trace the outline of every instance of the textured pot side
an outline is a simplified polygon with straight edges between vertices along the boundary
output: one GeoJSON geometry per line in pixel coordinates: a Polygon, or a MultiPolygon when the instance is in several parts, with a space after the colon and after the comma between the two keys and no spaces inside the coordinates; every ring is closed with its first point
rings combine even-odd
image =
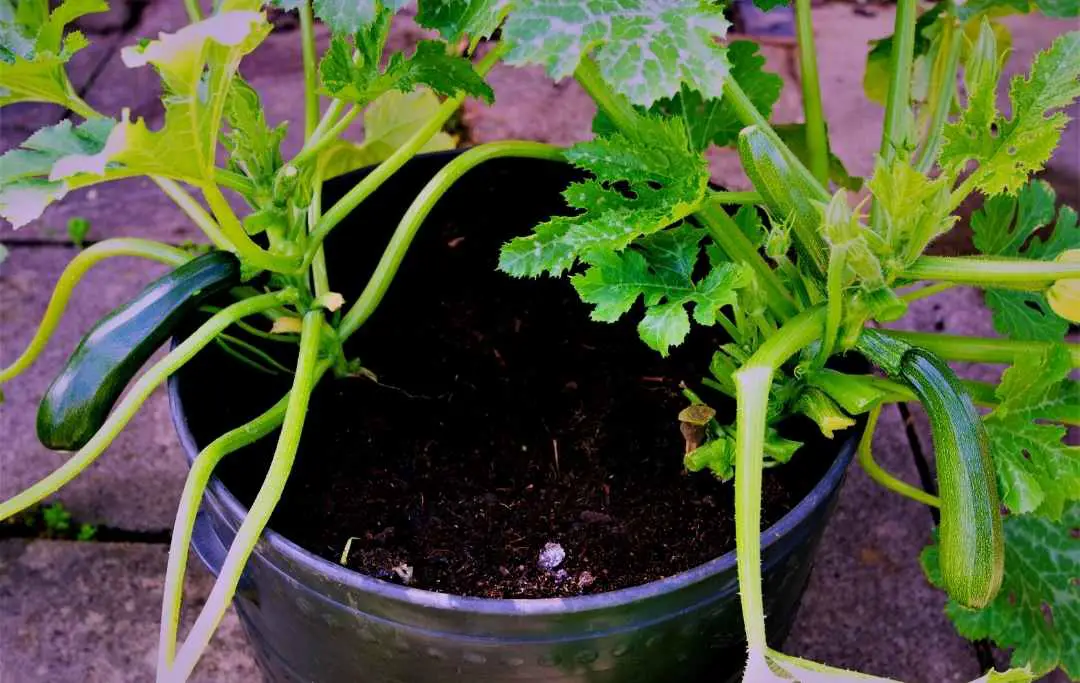
{"type": "MultiPolygon", "coordinates": [[[[717,682],[738,676],[745,658],[734,551],[691,570],[634,588],[564,599],[504,600],[463,597],[398,586],[354,572],[309,552],[269,529],[257,545],[238,587],[235,605],[269,682],[420,683],[454,680],[482,683],[509,681],[616,683],[649,683],[666,680],[717,682]]],[[[856,447],[856,435],[827,452],[806,452],[799,455],[834,459],[823,478],[798,505],[762,534],[763,570],[770,642],[779,645],[790,627],[810,573],[813,555],[856,447]]],[[[192,547],[213,573],[217,572],[247,509],[215,478],[201,506],[192,547]]],[[[188,459],[198,452],[183,405],[179,375],[168,383],[172,417],[188,459]]],[[[435,172],[450,156],[440,155],[416,159],[435,172]]]]}

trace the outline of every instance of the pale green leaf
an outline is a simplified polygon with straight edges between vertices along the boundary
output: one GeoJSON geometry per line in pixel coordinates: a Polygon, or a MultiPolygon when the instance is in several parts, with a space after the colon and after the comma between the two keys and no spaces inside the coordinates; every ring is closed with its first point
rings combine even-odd
{"type": "MultiPolygon", "coordinates": [[[[1064,251],[1080,247],[1080,233],[1076,212],[1067,207],[1062,207],[1052,230],[1045,241],[1040,235],[1055,218],[1055,193],[1048,183],[1037,179],[1022,187],[1016,196],[1004,195],[990,197],[971,218],[975,246],[986,255],[1052,260],[1064,251]]],[[[994,326],[1000,333],[1016,339],[1061,341],[1068,330],[1068,322],[1053,312],[1043,293],[1008,290],[989,290],[986,295],[987,304],[993,313],[994,326]]]]}
{"type": "Polygon", "coordinates": [[[55,103],[67,107],[79,107],[81,102],[65,71],[65,65],[72,56],[87,45],[86,37],[76,31],[63,35],[68,24],[78,18],[87,14],[107,11],[108,7],[104,0],[66,0],[49,13],[47,3],[36,0],[22,0],[13,11],[9,6],[7,11],[0,12],[0,107],[17,102],[31,101],[55,103]]]}
{"type": "MultiPolygon", "coordinates": [[[[1004,520],[1005,548],[1005,571],[1001,589],[996,599],[983,609],[968,609],[950,600],[945,611],[961,635],[972,640],[987,638],[1004,648],[1012,648],[1011,659],[1013,666],[1025,666],[1040,676],[1060,666],[1072,679],[1080,678],[1080,578],[1080,544],[1074,534],[1080,526],[1080,503],[1072,502],[1065,506],[1059,522],[1032,515],[1011,515],[1004,520]]],[[[939,550],[936,544],[927,547],[922,554],[922,564],[931,582],[940,587],[939,550]]]]}
{"type": "MultiPolygon", "coordinates": [[[[379,163],[388,157],[402,145],[432,117],[441,105],[438,98],[427,88],[419,88],[408,93],[393,90],[386,92],[369,105],[364,112],[364,141],[359,144],[346,140],[336,140],[320,157],[319,163],[324,180],[335,177],[359,168],[379,163]]],[[[438,132],[422,147],[421,152],[429,152],[453,149],[456,145],[455,138],[444,132],[438,132]]]]}
{"type": "Polygon", "coordinates": [[[507,62],[514,65],[541,64],[556,81],[571,76],[587,53],[595,60],[605,80],[633,103],[646,107],[663,97],[674,97],[684,84],[710,98],[720,98],[729,67],[725,51],[715,40],[725,36],[729,25],[721,7],[702,0],[533,0],[514,8],[506,22],[503,33],[510,46],[507,62]]]}
{"type": "Polygon", "coordinates": [[[619,251],[641,236],[656,232],[685,218],[699,206],[704,197],[708,180],[708,168],[705,159],[689,147],[685,131],[678,121],[641,117],[633,129],[575,145],[566,151],[566,158],[577,167],[592,174],[593,179],[572,184],[564,194],[569,205],[582,212],[572,217],[558,217],[536,228],[533,235],[514,239],[502,248],[499,269],[515,276],[536,276],[542,273],[558,275],[570,267],[580,258],[586,259],[594,251],[619,251]]]}
{"type": "Polygon", "coordinates": [[[1015,365],[1006,371],[996,393],[1000,404],[985,419],[1003,502],[1014,513],[1038,512],[1050,517],[1059,517],[1065,502],[1080,499],[1080,447],[1064,445],[1066,429],[1060,425],[1035,422],[1066,411],[1076,402],[1075,384],[1067,380],[1071,367],[1069,354],[1063,347],[1055,345],[1043,354],[1018,356],[1015,365]]]}
{"type": "Polygon", "coordinates": [[[216,149],[226,101],[241,58],[256,48],[269,33],[271,27],[261,12],[231,11],[214,15],[171,34],[162,33],[157,40],[121,50],[122,61],[130,68],[153,65],[164,85],[165,123],[161,130],[151,131],[143,120],[131,120],[127,110],[111,133],[103,150],[96,155],[76,155],[60,160],[53,169],[52,180],[78,175],[103,176],[107,167],[118,166],[129,174],[158,175],[195,183],[205,182],[213,177],[216,149]]]}
{"type": "Polygon", "coordinates": [[[680,304],[663,304],[647,308],[645,315],[637,327],[640,338],[650,347],[657,351],[663,356],[668,356],[670,347],[679,345],[683,342],[690,329],[690,322],[685,308],[680,304]]]}
{"type": "Polygon", "coordinates": [[[38,131],[27,139],[20,147],[8,151],[0,157],[0,215],[17,228],[39,217],[49,204],[60,199],[71,189],[70,182],[49,180],[50,174],[58,161],[71,155],[91,155],[99,153],[104,147],[115,122],[109,119],[92,119],[77,126],[66,120],[38,131]]]}
{"type": "MultiPolygon", "coordinates": [[[[978,166],[973,172],[975,186],[987,195],[1015,192],[1021,188],[1031,174],[1041,170],[1058,144],[1062,131],[1070,118],[1061,109],[1068,106],[1080,93],[1080,31],[1058,36],[1049,50],[1041,52],[1035,57],[1028,77],[1015,76],[1010,85],[1011,117],[1006,117],[996,109],[996,87],[1000,66],[996,59],[996,49],[986,48],[988,56],[975,66],[969,65],[966,81],[969,97],[966,108],[958,120],[946,125],[940,163],[954,177],[973,160],[978,166]]],[[[991,30],[985,24],[979,39],[981,43],[993,43],[991,30]]]]}

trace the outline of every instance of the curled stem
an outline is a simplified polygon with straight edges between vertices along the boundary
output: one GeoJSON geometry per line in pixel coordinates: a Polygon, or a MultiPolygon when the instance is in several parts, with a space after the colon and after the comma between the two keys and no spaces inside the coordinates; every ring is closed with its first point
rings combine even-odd
{"type": "Polygon", "coordinates": [[[23,353],[8,366],[0,370],[0,384],[17,376],[33,363],[47,344],[61,319],[72,292],[87,271],[102,260],[117,256],[129,256],[145,258],[175,266],[185,262],[191,257],[182,250],[163,243],[138,238],[114,238],[99,242],[79,252],[66,266],[59,279],[37,329],[23,353]]]}
{"type": "Polygon", "coordinates": [[[872,441],[881,410],[881,406],[877,406],[869,413],[866,427],[857,451],[857,458],[859,463],[873,481],[887,489],[921,503],[934,507],[940,507],[940,499],[895,477],[884,469],[872,457],[872,441]]]}
{"type": "Polygon", "coordinates": [[[290,273],[296,271],[297,259],[267,251],[251,240],[231,207],[218,187],[212,183],[200,186],[208,204],[220,223],[222,232],[227,240],[226,249],[233,251],[245,261],[258,268],[275,272],[290,273]]]}
{"type": "Polygon", "coordinates": [[[322,311],[318,309],[305,313],[302,325],[300,350],[291,391],[288,396],[281,432],[267,475],[246,517],[238,530],[208,599],[176,657],[173,667],[166,672],[159,672],[159,680],[184,681],[188,678],[209,642],[233,597],[242,571],[280,498],[292,467],[301,435],[310,397],[315,384],[319,345],[324,319],[322,311]]]}
{"type": "MultiPolygon", "coordinates": [[[[360,204],[408,161],[420,151],[464,102],[466,94],[462,93],[444,101],[435,114],[400,147],[376,167],[326,212],[312,231],[301,270],[309,266],[326,236],[360,204]]],[[[507,48],[503,43],[490,51],[476,66],[477,74],[484,75],[499,61],[507,48]]]]}
{"type": "Polygon", "coordinates": [[[231,305],[205,322],[189,337],[143,374],[127,393],[102,426],[86,445],[71,456],[64,464],[44,478],[0,505],[0,520],[6,519],[39,502],[72,480],[104,451],[155,389],[236,320],[295,298],[295,293],[291,289],[250,298],[231,305]]]}
{"type": "Polygon", "coordinates": [[[394,277],[418,229],[438,201],[454,183],[470,170],[483,162],[499,157],[513,157],[558,160],[562,159],[562,149],[543,143],[520,141],[504,141],[477,146],[466,151],[447,164],[424,186],[400,221],[375,270],[360,296],[344,317],[340,327],[342,340],[346,339],[358,329],[377,308],[394,277]]]}

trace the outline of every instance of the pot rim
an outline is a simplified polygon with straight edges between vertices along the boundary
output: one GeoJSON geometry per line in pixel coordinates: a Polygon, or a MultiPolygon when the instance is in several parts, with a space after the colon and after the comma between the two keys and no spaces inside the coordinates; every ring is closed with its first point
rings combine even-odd
{"type": "MultiPolygon", "coordinates": [[[[564,598],[487,598],[449,594],[398,585],[365,575],[314,554],[268,527],[263,532],[261,539],[289,562],[325,576],[328,580],[352,590],[373,593],[383,598],[422,608],[459,611],[489,615],[556,614],[578,613],[613,608],[674,592],[730,570],[737,564],[735,549],[691,569],[644,584],[602,593],[564,598]]],[[[855,453],[862,431],[861,425],[847,430],[851,435],[837,444],[835,459],[812,490],[779,520],[761,533],[762,552],[794,530],[839,486],[855,453]]],[[[171,418],[190,465],[199,452],[184,412],[179,389],[179,373],[168,378],[168,394],[171,418]]],[[[243,519],[248,512],[217,476],[212,476],[206,488],[234,519],[243,519]]],[[[461,153],[460,149],[416,155],[418,157],[451,157],[461,153]]]]}
{"type": "MultiPolygon", "coordinates": [[[[314,554],[268,527],[261,538],[291,563],[305,567],[349,589],[371,593],[419,607],[437,609],[450,609],[490,615],[553,614],[575,613],[616,607],[676,591],[729,570],[736,565],[736,553],[733,549],[714,559],[680,573],[640,585],[597,594],[564,598],[488,598],[450,594],[403,586],[365,575],[314,554]]],[[[798,526],[840,483],[854,455],[861,430],[856,428],[854,433],[843,441],[833,462],[819,481],[804,498],[775,523],[762,532],[761,543],[763,552],[798,526]]],[[[185,414],[179,388],[179,375],[175,374],[168,379],[168,393],[171,418],[190,466],[199,452],[185,414]]],[[[243,519],[248,511],[233,495],[217,476],[212,476],[207,489],[234,519],[243,519]]]]}

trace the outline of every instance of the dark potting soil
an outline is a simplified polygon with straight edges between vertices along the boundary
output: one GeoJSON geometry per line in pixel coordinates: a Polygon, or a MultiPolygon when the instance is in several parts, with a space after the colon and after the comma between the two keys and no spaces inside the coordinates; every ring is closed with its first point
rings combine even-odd
{"type": "MultiPolygon", "coordinates": [[[[641,343],[634,329],[640,310],[618,324],[595,323],[566,280],[515,280],[495,271],[500,244],[551,214],[567,210],[558,193],[573,175],[559,164],[505,160],[471,172],[440,204],[421,230],[380,308],[347,347],[379,380],[326,378],[313,396],[294,470],[269,526],[311,551],[337,563],[348,543],[346,566],[372,576],[425,589],[464,595],[503,598],[569,596],[634,586],[686,570],[723,554],[734,546],[732,487],[704,474],[689,474],[681,467],[684,445],[676,415],[688,404],[679,391],[682,381],[727,410],[730,406],[700,384],[719,334],[696,328],[689,342],[664,359],[641,343]],[[538,567],[538,559],[548,543],[560,544],[564,559],[551,571],[538,567]]],[[[182,372],[181,389],[191,428],[200,446],[270,406],[287,388],[289,381],[248,371],[211,346],[182,372]]],[[[351,304],[410,199],[444,160],[430,159],[411,165],[371,198],[363,218],[338,228],[330,244],[330,277],[351,304]]],[[[799,423],[790,432],[809,441],[788,466],[767,470],[764,482],[764,524],[775,523],[819,481],[838,449],[799,423]]],[[[218,474],[243,503],[251,504],[274,447],[273,437],[225,459],[218,474]]]]}

